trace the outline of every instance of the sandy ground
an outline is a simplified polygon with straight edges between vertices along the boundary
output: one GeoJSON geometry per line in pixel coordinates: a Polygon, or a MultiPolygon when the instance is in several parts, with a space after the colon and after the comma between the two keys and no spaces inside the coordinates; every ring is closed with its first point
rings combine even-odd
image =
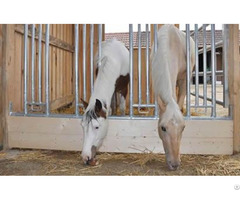
{"type": "Polygon", "coordinates": [[[181,167],[176,171],[169,171],[166,165],[164,155],[156,154],[112,154],[106,153],[98,154],[99,165],[95,166],[87,166],[82,163],[80,156],[80,152],[53,151],[45,150],[29,150],[13,149],[15,150],[4,151],[0,152],[0,175],[118,175],[122,176],[129,175],[140,176],[149,175],[222,175],[240,175],[240,154],[231,156],[220,156],[188,155],[182,155],[181,159],[182,161],[181,167]]]}
{"type": "MultiPolygon", "coordinates": [[[[203,108],[199,108],[195,109],[196,108],[191,108],[191,112],[193,115],[206,116],[211,116],[211,108],[206,108],[208,109],[203,108]]],[[[222,105],[216,104],[216,113],[217,117],[223,117],[228,116],[228,108],[224,108],[222,105]]],[[[216,85],[216,100],[223,101],[223,85],[216,85]]],[[[212,98],[211,93],[211,85],[207,85],[207,96],[208,98],[212,98]]],[[[195,105],[196,101],[195,96],[191,95],[191,105],[195,105]]],[[[199,85],[199,95],[202,95],[203,97],[203,85],[199,85]]],[[[191,93],[196,93],[195,90],[195,86],[193,85],[191,85],[191,93]]],[[[199,98],[199,105],[203,105],[203,99],[199,98]]],[[[213,103],[211,101],[207,101],[207,104],[210,105],[213,103]]],[[[185,106],[186,108],[186,105],[185,106]]]]}

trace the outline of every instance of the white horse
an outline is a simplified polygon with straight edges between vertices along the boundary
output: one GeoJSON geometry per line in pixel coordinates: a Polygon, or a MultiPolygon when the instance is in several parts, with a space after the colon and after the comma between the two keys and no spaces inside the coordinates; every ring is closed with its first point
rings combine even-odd
{"type": "MultiPolygon", "coordinates": [[[[152,73],[154,89],[156,97],[157,97],[160,110],[158,126],[158,132],[163,144],[167,163],[170,170],[176,170],[180,164],[180,144],[185,124],[181,110],[183,106],[186,93],[186,37],[185,33],[181,31],[173,25],[163,25],[158,32],[158,46],[156,54],[151,53],[152,67],[152,73]],[[176,97],[176,86],[179,90],[176,97]]],[[[190,37],[191,59],[191,72],[194,66],[195,55],[194,53],[195,45],[194,41],[190,37]]]]}
{"type": "MultiPolygon", "coordinates": [[[[101,65],[98,69],[97,76],[94,85],[94,90],[89,102],[89,104],[83,101],[84,105],[86,108],[82,121],[82,125],[84,134],[83,141],[82,157],[85,164],[95,165],[95,161],[96,152],[102,144],[103,140],[107,133],[108,129],[108,114],[110,111],[111,99],[114,92],[119,92],[126,97],[129,80],[129,52],[123,43],[122,43],[114,39],[113,40],[105,41],[102,44],[101,50],[102,50],[101,60],[97,60],[95,61],[98,63],[101,61],[101,65]]],[[[125,108],[125,103],[120,107],[123,111],[125,108]]],[[[98,56],[98,52],[95,58],[96,59],[98,56]]]]}

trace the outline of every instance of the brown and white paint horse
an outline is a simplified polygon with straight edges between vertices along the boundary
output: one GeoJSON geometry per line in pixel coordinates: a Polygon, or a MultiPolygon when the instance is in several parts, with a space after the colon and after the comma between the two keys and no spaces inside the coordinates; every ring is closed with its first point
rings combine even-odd
{"type": "Polygon", "coordinates": [[[129,52],[123,43],[122,43],[114,39],[112,40],[102,42],[102,54],[100,60],[96,60],[98,57],[98,52],[95,59],[98,64],[101,60],[101,66],[97,70],[97,76],[94,85],[94,90],[89,101],[89,104],[83,101],[84,105],[86,108],[82,121],[82,125],[84,134],[83,141],[82,158],[85,164],[90,164],[94,165],[95,161],[96,151],[100,148],[107,133],[108,129],[108,114],[111,113],[111,101],[114,91],[120,93],[121,97],[121,103],[120,108],[123,115],[125,111],[125,100],[127,93],[127,89],[129,81],[129,52]]]}
{"type": "MultiPolygon", "coordinates": [[[[182,133],[185,127],[184,119],[181,110],[184,103],[184,99],[186,95],[186,35],[173,25],[163,25],[158,32],[158,48],[156,53],[151,55],[152,65],[152,74],[155,94],[158,100],[160,110],[158,126],[158,132],[161,139],[162,140],[168,166],[170,170],[176,170],[180,164],[180,144],[182,136],[182,133]],[[179,90],[176,97],[176,86],[179,90]]],[[[191,51],[191,72],[193,70],[195,57],[194,50],[195,44],[191,37],[190,39],[191,51]]]]}

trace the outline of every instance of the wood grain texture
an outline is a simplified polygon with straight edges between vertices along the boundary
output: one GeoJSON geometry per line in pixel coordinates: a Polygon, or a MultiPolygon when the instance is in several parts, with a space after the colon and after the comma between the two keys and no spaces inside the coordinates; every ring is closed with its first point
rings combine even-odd
{"type": "MultiPolygon", "coordinates": [[[[81,119],[49,118],[17,117],[8,117],[9,123],[8,127],[9,131],[9,147],[32,148],[66,150],[81,150],[83,134],[81,124],[81,119]]],[[[157,153],[163,153],[162,143],[157,132],[157,120],[110,120],[109,125],[109,130],[100,151],[109,152],[140,153],[146,151],[151,151],[157,153]]],[[[232,125],[232,121],[228,120],[194,120],[186,122],[186,127],[183,136],[181,148],[181,152],[185,154],[232,154],[233,150],[233,146],[232,142],[233,136],[232,125]]]]}
{"type": "MultiPolygon", "coordinates": [[[[3,66],[3,34],[3,26],[4,25],[0,24],[0,92],[4,94],[5,90],[4,85],[3,79],[4,81],[4,74],[3,76],[4,71],[3,66]]],[[[4,99],[4,95],[2,95],[0,95],[0,150],[2,150],[3,146],[3,142],[4,128],[3,117],[5,120],[4,111],[4,107],[5,103],[4,99]]]]}
{"type": "Polygon", "coordinates": [[[239,153],[240,151],[240,99],[240,70],[239,49],[239,25],[235,24],[230,24],[229,27],[229,41],[228,58],[229,64],[228,62],[229,70],[229,78],[228,76],[229,84],[229,91],[230,103],[232,108],[233,122],[233,145],[234,153],[239,153]]]}
{"type": "MultiPolygon", "coordinates": [[[[73,51],[69,51],[65,49],[58,45],[55,45],[50,42],[49,53],[49,73],[50,95],[50,101],[58,100],[62,98],[61,102],[65,100],[68,95],[73,95],[73,83],[72,79],[73,71],[73,51]]],[[[11,86],[16,97],[12,99],[13,103],[13,112],[21,112],[23,109],[23,60],[24,52],[23,29],[23,25],[14,25],[14,35],[13,39],[14,43],[14,68],[12,76],[14,77],[15,83],[11,86]]],[[[60,41],[64,42],[73,47],[73,43],[74,39],[72,35],[73,24],[50,24],[50,40],[55,37],[54,41],[60,41]]],[[[45,29],[45,25],[43,25],[42,42],[41,41],[42,49],[41,65],[42,71],[42,101],[45,102],[45,29]]],[[[36,25],[35,53],[35,99],[39,100],[38,99],[38,33],[38,25],[36,25]]],[[[31,99],[31,31],[29,31],[28,44],[28,101],[32,100],[31,99]]]]}

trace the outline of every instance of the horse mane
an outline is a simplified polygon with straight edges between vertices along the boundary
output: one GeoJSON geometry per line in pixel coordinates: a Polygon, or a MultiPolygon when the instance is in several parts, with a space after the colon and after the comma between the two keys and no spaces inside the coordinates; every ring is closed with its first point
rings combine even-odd
{"type": "Polygon", "coordinates": [[[92,120],[93,119],[97,120],[98,116],[96,113],[94,108],[90,108],[92,109],[87,110],[83,117],[84,117],[84,121],[85,121],[89,124],[92,120]]]}
{"type": "MultiPolygon", "coordinates": [[[[156,97],[159,96],[164,103],[167,104],[172,101],[172,85],[170,77],[169,66],[168,68],[169,62],[168,64],[169,52],[169,41],[168,26],[163,26],[162,28],[161,26],[162,32],[164,34],[158,34],[158,46],[157,51],[155,54],[153,50],[151,53],[152,63],[153,84],[156,97]]],[[[152,46],[152,50],[154,49],[152,46]]]]}
{"type": "Polygon", "coordinates": [[[157,98],[159,96],[162,101],[166,106],[166,110],[163,114],[163,119],[167,121],[172,119],[177,121],[181,120],[183,116],[180,110],[178,105],[175,100],[173,96],[173,91],[175,86],[172,85],[171,75],[170,72],[169,68],[171,63],[172,55],[170,55],[171,49],[171,44],[170,46],[171,38],[171,34],[175,32],[175,27],[172,25],[166,25],[161,27],[161,32],[158,32],[158,47],[156,53],[152,52],[151,51],[152,65],[152,71],[153,83],[154,91],[157,98]]]}
{"type": "Polygon", "coordinates": [[[119,62],[119,58],[115,56],[118,52],[118,48],[115,48],[116,46],[118,47],[121,43],[121,47],[123,43],[115,39],[113,39],[102,42],[102,47],[101,58],[99,58],[99,54],[98,50],[95,55],[94,62],[98,72],[96,78],[94,85],[94,89],[90,99],[90,103],[88,104],[95,104],[95,99],[97,98],[105,101],[108,107],[109,106],[110,106],[112,94],[113,94],[115,88],[115,84],[117,79],[121,74],[121,67],[122,63],[119,62]],[[101,61],[101,66],[99,66],[99,65],[101,61]],[[116,53],[114,50],[116,49],[116,53]]]}

